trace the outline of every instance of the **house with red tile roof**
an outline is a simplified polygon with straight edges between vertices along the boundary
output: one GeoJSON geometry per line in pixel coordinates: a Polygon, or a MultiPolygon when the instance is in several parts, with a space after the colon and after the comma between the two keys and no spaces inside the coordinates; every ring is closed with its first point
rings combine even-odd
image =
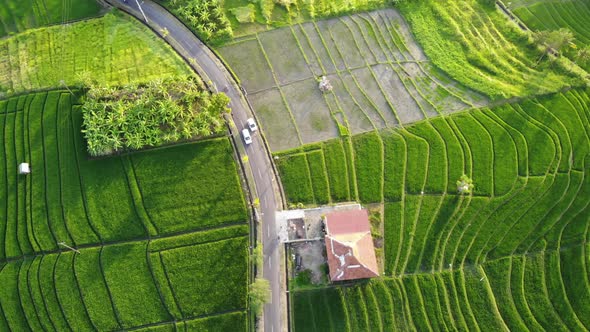
{"type": "Polygon", "coordinates": [[[362,209],[360,210],[354,210],[338,211],[327,214],[324,218],[326,231],[325,240],[330,279],[332,282],[377,277],[379,274],[370,227],[368,214],[367,210],[362,209]]]}

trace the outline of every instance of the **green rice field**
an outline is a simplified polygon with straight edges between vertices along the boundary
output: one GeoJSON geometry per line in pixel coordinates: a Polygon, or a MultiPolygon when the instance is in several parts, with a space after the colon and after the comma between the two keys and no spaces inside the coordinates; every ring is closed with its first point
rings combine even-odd
{"type": "Polygon", "coordinates": [[[4,0],[0,5],[0,37],[24,31],[28,29],[55,24],[61,24],[69,22],[99,15],[102,9],[96,0],[29,0],[25,1],[19,0],[4,0]]]}
{"type": "MultiPolygon", "coordinates": [[[[244,184],[253,189],[260,183],[247,183],[237,162],[250,174],[248,162],[258,143],[268,144],[288,208],[313,208],[353,202],[367,208],[379,272],[378,278],[328,283],[325,275],[322,241],[299,243],[301,261],[313,256],[313,267],[292,264],[294,246],[286,246],[286,289],[280,288],[280,311],[289,310],[290,332],[432,331],[590,331],[590,53],[579,52],[590,46],[590,2],[586,0],[502,0],[531,31],[521,28],[490,0],[305,0],[156,0],[209,45],[233,74],[260,127],[252,147],[237,146],[224,131],[213,137],[91,158],[83,133],[82,106],[91,86],[99,89],[113,106],[102,115],[114,125],[107,132],[117,138],[148,127],[164,132],[182,127],[182,121],[159,121],[173,114],[194,126],[208,91],[195,89],[181,106],[167,106],[183,97],[159,83],[195,74],[169,44],[175,45],[173,26],[147,26],[122,11],[106,8],[97,0],[4,0],[0,5],[0,257],[0,331],[258,331],[275,317],[260,317],[257,309],[266,289],[249,289],[255,278],[265,277],[274,285],[268,255],[283,247],[281,233],[271,235],[263,197],[246,202],[244,184]],[[576,38],[557,53],[540,44],[537,32],[568,28],[576,38]],[[138,121],[125,122],[125,106],[116,100],[127,100],[138,121]],[[470,193],[459,192],[460,181],[466,177],[474,183],[470,193]],[[18,174],[22,162],[30,164],[31,174],[18,174]],[[134,102],[143,93],[150,110],[134,102]],[[262,217],[256,227],[250,229],[250,216],[262,217]],[[320,91],[322,76],[332,88],[320,91]]],[[[222,86],[217,74],[205,86],[222,86]]],[[[215,104],[221,109],[230,104],[223,97],[215,104]]],[[[230,114],[222,126],[236,127],[230,114]]]]}
{"type": "Polygon", "coordinates": [[[418,42],[424,49],[425,53],[435,65],[457,81],[494,99],[500,99],[514,97],[523,97],[554,92],[566,86],[583,84],[581,77],[571,73],[568,66],[537,61],[541,54],[536,45],[528,35],[521,31],[493,6],[484,5],[484,1],[472,0],[459,0],[444,2],[433,0],[425,1],[405,1],[400,6],[401,13],[407,19],[418,42]]]}
{"type": "Polygon", "coordinates": [[[295,170],[298,175],[282,177],[288,200],[294,203],[323,204],[325,194],[334,202],[358,199],[363,203],[382,203],[384,236],[383,279],[359,283],[355,286],[296,293],[292,295],[296,331],[322,331],[345,326],[350,331],[374,329],[379,325],[385,330],[493,330],[535,328],[550,330],[587,329],[590,295],[587,274],[590,191],[588,163],[590,159],[589,91],[578,89],[512,104],[480,109],[427,120],[399,130],[385,130],[327,142],[277,154],[279,169],[284,175],[295,170]],[[475,187],[472,195],[457,195],[456,182],[463,173],[473,179],[475,187]],[[317,178],[328,178],[328,186],[320,193],[315,184],[317,178]],[[324,165],[316,166],[310,162],[312,156],[323,155],[324,165]],[[309,319],[309,312],[314,312],[317,318],[309,319]]]}
{"type": "Polygon", "coordinates": [[[75,86],[91,79],[101,85],[122,85],[130,83],[148,82],[155,79],[189,74],[188,65],[151,31],[139,22],[120,13],[114,12],[98,18],[70,24],[34,29],[0,40],[0,93],[11,94],[54,87],[75,86]]]}
{"type": "MultiPolygon", "coordinates": [[[[535,31],[539,31],[556,30],[562,28],[567,29],[573,33],[575,38],[574,43],[575,47],[569,47],[565,50],[565,54],[573,60],[578,60],[577,51],[585,47],[590,47],[590,15],[590,2],[583,0],[555,1],[551,0],[531,2],[521,0],[519,1],[512,1],[509,7],[529,28],[535,31]]],[[[590,70],[590,61],[586,61],[578,63],[586,70],[590,70]]]]}
{"type": "Polygon", "coordinates": [[[5,194],[0,201],[0,278],[3,287],[0,291],[0,330],[23,331],[27,330],[90,331],[173,329],[204,330],[225,326],[236,331],[245,331],[248,325],[247,304],[249,227],[247,212],[230,141],[225,137],[161,148],[103,159],[89,159],[81,133],[80,95],[61,90],[19,96],[0,102],[0,121],[2,141],[0,171],[0,184],[5,194]],[[22,162],[31,163],[31,174],[25,176],[17,174],[17,165],[22,162]],[[67,248],[77,248],[78,254],[67,248]]]}

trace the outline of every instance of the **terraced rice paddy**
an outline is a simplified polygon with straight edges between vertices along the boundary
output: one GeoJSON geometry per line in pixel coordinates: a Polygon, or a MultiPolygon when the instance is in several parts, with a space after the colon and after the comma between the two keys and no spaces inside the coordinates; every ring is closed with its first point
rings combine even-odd
{"type": "Polygon", "coordinates": [[[188,65],[151,31],[140,23],[119,13],[115,12],[99,18],[66,25],[35,29],[0,40],[0,93],[9,94],[52,87],[75,86],[89,79],[103,85],[122,85],[134,82],[146,82],[154,79],[189,74],[188,65]]]}
{"type": "Polygon", "coordinates": [[[405,1],[400,4],[400,10],[409,23],[418,43],[424,48],[424,52],[432,62],[436,66],[460,83],[493,99],[499,99],[513,97],[524,97],[554,92],[564,87],[583,84],[582,79],[569,72],[568,66],[553,64],[549,61],[537,62],[541,55],[536,44],[514,24],[509,21],[501,12],[497,10],[491,1],[466,0],[446,1],[426,0],[428,1],[405,1]]]}
{"type": "Polygon", "coordinates": [[[399,130],[384,130],[309,146],[279,154],[278,164],[288,199],[314,204],[324,203],[326,195],[333,202],[359,198],[364,203],[383,203],[385,241],[383,267],[385,278],[356,286],[295,293],[293,297],[296,331],[307,331],[345,328],[350,331],[381,327],[386,330],[410,329],[425,330],[521,330],[525,329],[572,330],[590,328],[590,298],[588,240],[590,189],[590,98],[587,90],[572,90],[568,92],[487,109],[481,109],[428,120],[399,130]],[[456,181],[465,173],[473,179],[475,186],[473,195],[457,195],[456,181]]]}
{"type": "Polygon", "coordinates": [[[433,67],[415,43],[403,19],[392,8],[339,18],[295,25],[243,38],[218,50],[240,79],[261,122],[272,150],[283,150],[352,133],[358,133],[393,126],[398,126],[445,113],[449,113],[485,103],[485,99],[452,82],[433,67]],[[332,92],[323,94],[318,88],[317,78],[326,74],[334,88],[332,92]]]}
{"type": "Polygon", "coordinates": [[[1,151],[0,186],[5,194],[0,201],[0,310],[0,331],[55,330],[61,331],[171,329],[205,330],[221,326],[238,331],[246,331],[249,232],[246,209],[230,141],[226,137],[103,159],[88,160],[80,129],[82,120],[78,96],[72,96],[66,91],[54,91],[21,96],[0,102],[1,151]],[[32,173],[26,176],[17,174],[17,166],[22,161],[30,162],[32,173]],[[79,249],[79,255],[67,249],[64,244],[79,249]]]}
{"type": "Polygon", "coordinates": [[[468,330],[497,331],[501,330],[520,331],[532,329],[541,330],[587,330],[590,326],[588,308],[590,298],[588,291],[590,286],[586,277],[590,262],[587,255],[590,246],[579,245],[574,247],[525,255],[516,255],[492,261],[470,268],[448,270],[430,274],[415,274],[397,278],[382,278],[352,287],[332,288],[298,292],[292,297],[295,315],[294,331],[405,331],[410,330],[425,331],[468,330]]]}
{"type": "Polygon", "coordinates": [[[98,15],[102,8],[96,0],[31,0],[24,2],[21,0],[3,0],[0,4],[0,37],[34,28],[53,24],[64,23],[92,16],[98,15]]]}
{"type": "MultiPolygon", "coordinates": [[[[509,6],[518,17],[531,29],[536,31],[555,30],[562,28],[566,28],[574,34],[575,38],[576,50],[590,44],[590,2],[582,0],[558,1],[541,1],[531,2],[522,1],[512,1],[509,6]]],[[[571,57],[575,59],[575,49],[568,52],[571,57]]],[[[582,66],[587,70],[590,70],[590,63],[582,66]]]]}

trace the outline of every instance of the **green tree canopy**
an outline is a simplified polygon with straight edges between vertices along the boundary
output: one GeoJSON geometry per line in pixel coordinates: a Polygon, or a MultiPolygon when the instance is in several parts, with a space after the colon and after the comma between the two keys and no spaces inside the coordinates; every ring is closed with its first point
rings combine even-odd
{"type": "Polygon", "coordinates": [[[260,314],[262,310],[264,304],[270,300],[270,282],[266,279],[260,278],[256,278],[254,282],[250,286],[249,293],[250,303],[253,310],[258,314],[260,314]]]}

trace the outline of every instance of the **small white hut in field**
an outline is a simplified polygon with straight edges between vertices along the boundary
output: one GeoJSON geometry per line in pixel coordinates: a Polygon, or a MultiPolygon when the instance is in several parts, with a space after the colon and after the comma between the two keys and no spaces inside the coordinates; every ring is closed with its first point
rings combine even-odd
{"type": "Polygon", "coordinates": [[[19,174],[21,174],[25,175],[30,173],[30,167],[28,163],[20,163],[18,169],[19,174]]]}

